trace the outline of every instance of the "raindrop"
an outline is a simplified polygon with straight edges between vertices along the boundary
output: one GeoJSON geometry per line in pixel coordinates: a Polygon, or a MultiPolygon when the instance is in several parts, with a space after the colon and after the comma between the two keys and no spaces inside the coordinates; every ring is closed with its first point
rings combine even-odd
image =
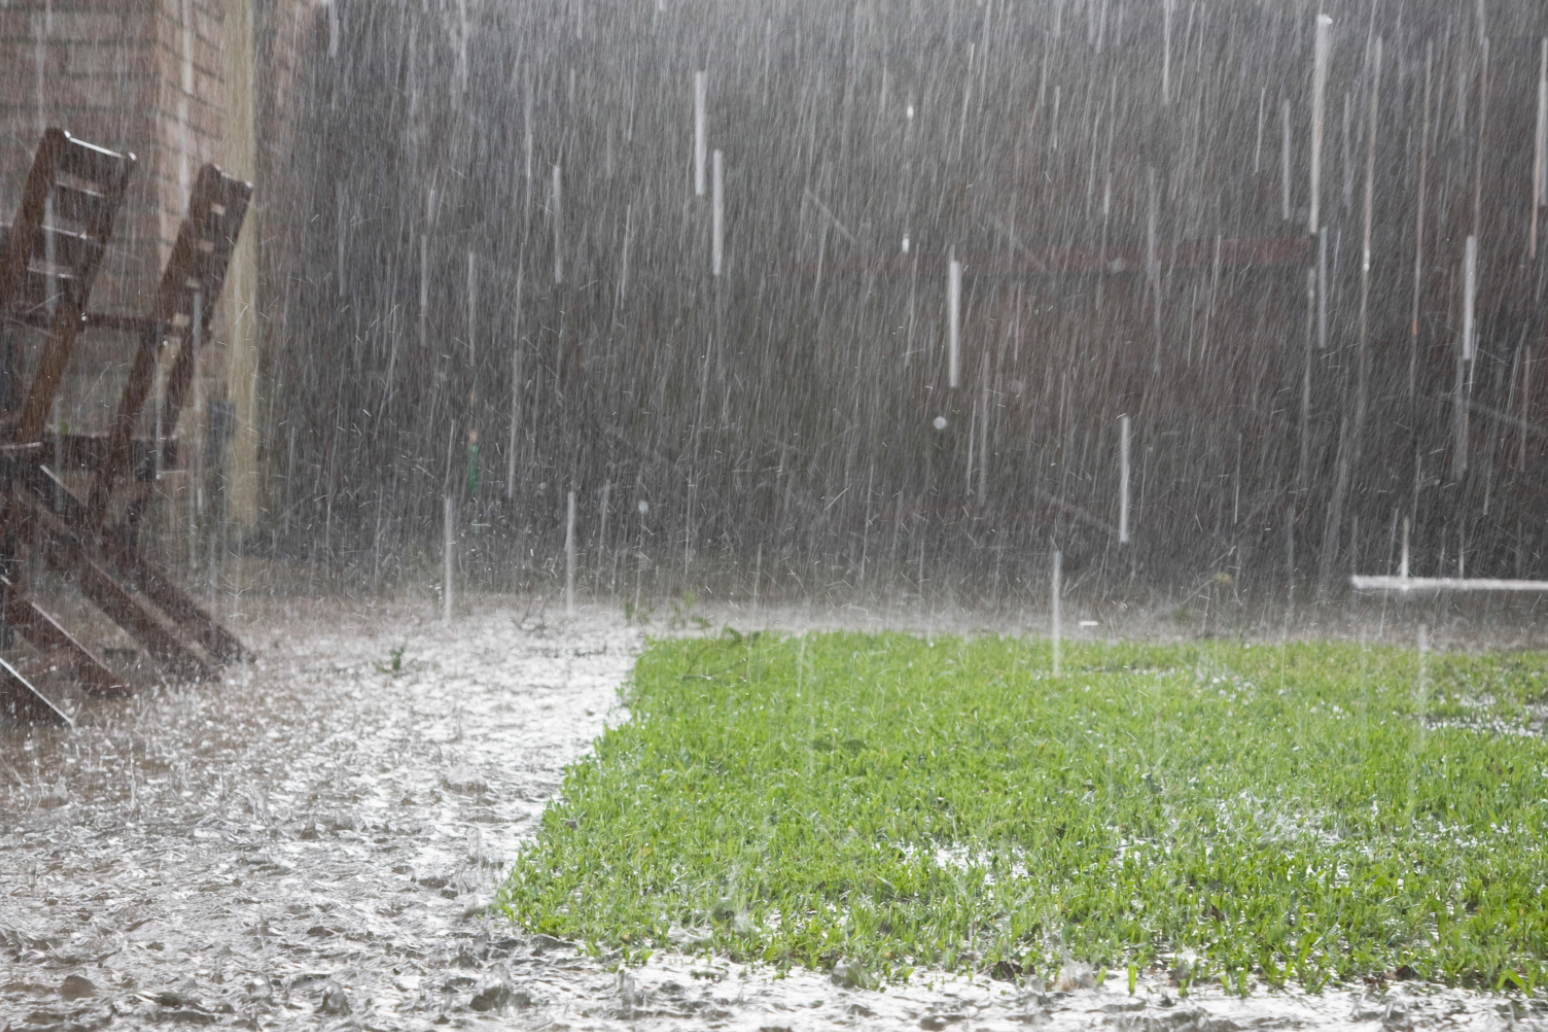
{"type": "Polygon", "coordinates": [[[707,128],[707,71],[695,71],[694,76],[694,187],[696,196],[704,196],[706,192],[707,128]]]}

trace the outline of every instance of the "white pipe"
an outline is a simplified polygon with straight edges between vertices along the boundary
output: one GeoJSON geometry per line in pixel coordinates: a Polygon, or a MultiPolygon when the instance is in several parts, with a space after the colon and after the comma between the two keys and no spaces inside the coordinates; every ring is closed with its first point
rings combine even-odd
{"type": "MultiPolygon", "coordinates": [[[[337,291],[342,296],[347,295],[348,291],[345,266],[346,258],[348,215],[347,190],[344,181],[336,183],[336,223],[337,227],[336,250],[336,269],[337,291]]],[[[330,5],[331,12],[335,5],[330,5]]]]}
{"type": "Polygon", "coordinates": [[[443,548],[444,564],[443,621],[449,625],[452,620],[455,556],[455,505],[453,497],[449,494],[443,497],[443,516],[444,538],[443,548]]]}
{"type": "Polygon", "coordinates": [[[576,556],[575,530],[576,514],[576,492],[573,488],[568,491],[565,544],[566,560],[566,576],[565,599],[567,617],[573,617],[574,611],[576,556]]]}
{"type": "Polygon", "coordinates": [[[980,417],[978,425],[978,501],[981,506],[987,503],[988,452],[988,438],[990,411],[990,385],[989,380],[990,370],[989,355],[986,349],[982,356],[981,365],[980,417]]]}
{"type": "Polygon", "coordinates": [[[1400,558],[1399,575],[1400,579],[1406,583],[1409,579],[1410,564],[1409,559],[1409,545],[1410,519],[1406,516],[1403,521],[1402,541],[1400,558]]]}
{"type": "Polygon", "coordinates": [[[560,164],[554,164],[552,171],[552,215],[554,235],[554,282],[559,285],[563,283],[562,246],[562,172],[560,164]]]}
{"type": "Polygon", "coordinates": [[[511,415],[508,446],[506,494],[507,500],[513,500],[517,470],[517,452],[518,432],[521,420],[521,398],[522,394],[520,321],[523,278],[521,270],[518,270],[513,330],[511,415]]]}
{"type": "Polygon", "coordinates": [[[1061,677],[1061,581],[1062,553],[1056,550],[1053,554],[1051,625],[1052,657],[1052,675],[1056,678],[1061,677]]]}
{"type": "Polygon", "coordinates": [[[761,567],[763,546],[761,542],[757,546],[755,565],[755,572],[752,587],[750,611],[756,613],[758,606],[758,599],[761,576],[761,567]]]}
{"type": "Polygon", "coordinates": [[[1442,577],[1424,578],[1420,577],[1364,576],[1356,575],[1351,577],[1351,586],[1358,591],[1398,591],[1403,593],[1427,591],[1492,591],[1515,592],[1548,592],[1548,581],[1454,577],[1442,577]]]}
{"type": "Polygon", "coordinates": [[[1120,417],[1121,429],[1120,452],[1120,493],[1119,542],[1122,544],[1130,542],[1130,470],[1131,442],[1130,433],[1131,427],[1129,415],[1125,414],[1120,417]]]}
{"type": "Polygon", "coordinates": [[[1281,109],[1282,133],[1281,155],[1282,159],[1282,219],[1288,221],[1291,217],[1291,158],[1290,101],[1284,98],[1281,109]]]}
{"type": "Polygon", "coordinates": [[[717,148],[713,153],[712,184],[712,275],[718,277],[722,274],[723,262],[724,218],[724,171],[723,152],[717,148]]]}
{"type": "Polygon", "coordinates": [[[469,363],[474,372],[475,378],[477,374],[476,323],[477,297],[477,260],[475,251],[469,249],[467,253],[467,325],[469,356],[469,363]]]}
{"type": "Polygon", "coordinates": [[[428,238],[429,232],[428,227],[420,234],[420,242],[419,325],[419,340],[422,354],[427,347],[429,291],[429,255],[428,238]]]}
{"type": "Polygon", "coordinates": [[[1469,235],[1466,239],[1464,265],[1465,294],[1464,299],[1462,355],[1464,362],[1473,360],[1476,348],[1475,327],[1477,276],[1477,236],[1469,235]]]}
{"type": "Polygon", "coordinates": [[[962,263],[953,259],[949,262],[948,293],[949,319],[949,387],[956,388],[960,383],[960,316],[962,277],[962,263]]]}

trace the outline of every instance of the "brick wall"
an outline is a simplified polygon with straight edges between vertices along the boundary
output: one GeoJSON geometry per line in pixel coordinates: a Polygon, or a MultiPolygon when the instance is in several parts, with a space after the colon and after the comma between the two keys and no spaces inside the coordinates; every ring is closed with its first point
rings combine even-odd
{"type": "MultiPolygon", "coordinates": [[[[91,143],[135,153],[141,160],[120,220],[111,273],[100,285],[94,308],[137,311],[156,273],[173,239],[194,177],[202,162],[221,159],[228,103],[223,60],[228,0],[0,0],[0,219],[11,220],[38,139],[46,126],[59,125],[91,143]]],[[[310,0],[258,0],[252,3],[260,96],[257,101],[268,165],[281,168],[291,135],[283,123],[291,95],[297,44],[309,28],[310,0]]]]}
{"type": "MultiPolygon", "coordinates": [[[[205,357],[205,398],[231,399],[250,422],[257,412],[252,377],[265,309],[264,287],[283,278],[284,255],[264,252],[257,242],[267,234],[281,253],[287,236],[282,204],[263,215],[270,199],[294,194],[283,185],[290,162],[297,56],[312,30],[315,0],[0,0],[0,220],[11,221],[42,129],[55,124],[92,143],[135,154],[140,159],[90,304],[93,310],[131,314],[146,313],[200,166],[209,160],[256,182],[256,194],[237,259],[249,266],[241,276],[235,266],[227,293],[245,296],[223,298],[205,357]],[[253,96],[232,96],[232,82],[252,84],[253,96]]],[[[102,429],[115,404],[134,342],[122,333],[94,332],[81,335],[61,397],[61,416],[82,430],[102,429]]],[[[251,467],[256,426],[238,429],[237,459],[251,467]]],[[[243,505],[252,509],[257,495],[248,487],[243,505]]]]}

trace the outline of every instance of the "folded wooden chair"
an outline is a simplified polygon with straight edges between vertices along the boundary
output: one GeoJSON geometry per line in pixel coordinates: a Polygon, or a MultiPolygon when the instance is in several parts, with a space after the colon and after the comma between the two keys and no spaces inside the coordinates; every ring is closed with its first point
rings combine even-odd
{"type": "MultiPolygon", "coordinates": [[[[79,514],[83,529],[94,534],[109,565],[155,602],[176,626],[219,661],[236,661],[246,654],[241,644],[139,549],[138,523],[154,477],[156,452],[165,453],[192,384],[197,348],[208,340],[210,326],[251,197],[252,184],[226,175],[211,163],[201,169],[149,317],[139,324],[139,346],[87,498],[78,513],[55,513],[74,525],[79,514]],[[176,347],[151,448],[134,449],[134,439],[163,345],[176,347]],[[114,491],[128,477],[134,484],[121,520],[110,520],[114,491]]],[[[44,498],[69,498],[69,494],[46,489],[44,498]]]]}
{"type": "MultiPolygon", "coordinates": [[[[0,473],[4,473],[4,507],[0,517],[0,561],[5,569],[0,611],[7,623],[40,649],[73,653],[78,674],[89,688],[105,692],[115,688],[113,676],[105,665],[32,602],[20,583],[14,549],[27,527],[28,487],[41,454],[40,444],[50,409],[84,313],[136,159],[77,140],[56,127],[45,132],[23,191],[19,209],[0,248],[0,321],[46,329],[46,339],[20,408],[0,416],[0,473]]],[[[68,722],[62,711],[33,687],[10,663],[0,663],[0,705],[20,717],[68,722]]]]}
{"type": "MultiPolygon", "coordinates": [[[[206,338],[252,192],[251,184],[229,177],[211,164],[202,168],[148,317],[112,316],[84,311],[91,284],[134,158],[120,158],[116,174],[106,151],[91,147],[96,164],[84,164],[71,148],[85,147],[58,130],[50,130],[38,154],[20,215],[0,242],[0,318],[49,330],[48,342],[20,411],[0,424],[7,432],[0,445],[4,473],[1,560],[12,560],[19,540],[32,540],[45,563],[74,582],[83,594],[172,673],[198,679],[213,679],[218,663],[244,657],[245,648],[139,549],[138,521],[154,478],[156,454],[166,454],[194,374],[196,351],[206,338]],[[43,446],[44,426],[75,335],[82,325],[135,332],[139,342],[116,417],[106,437],[56,434],[43,446]],[[134,439],[163,346],[177,347],[150,447],[134,439]],[[92,474],[90,490],[81,498],[43,458],[51,456],[92,474]],[[105,217],[85,202],[95,197],[114,206],[105,217]],[[115,520],[115,492],[128,498],[115,520]],[[94,249],[76,238],[93,235],[94,249]]],[[[77,676],[93,694],[124,690],[109,669],[27,596],[14,560],[0,577],[0,617],[38,649],[73,654],[77,676]]],[[[10,700],[13,713],[31,719],[65,720],[64,714],[9,665],[0,660],[0,700],[10,700]]]]}
{"type": "Polygon", "coordinates": [[[39,531],[44,561],[67,577],[166,668],[179,675],[201,680],[215,679],[218,663],[238,660],[247,654],[244,646],[139,548],[138,521],[154,481],[157,452],[166,454],[195,370],[195,351],[206,340],[251,195],[251,184],[229,177],[212,164],[202,168],[148,317],[87,315],[87,324],[136,332],[139,342],[115,418],[105,439],[78,435],[64,437],[57,451],[65,461],[92,474],[91,486],[84,499],[64,482],[61,471],[37,464],[28,497],[20,502],[26,523],[39,531]],[[147,448],[134,438],[164,345],[176,346],[154,439],[147,448]],[[114,520],[114,493],[127,480],[127,504],[114,520]]]}

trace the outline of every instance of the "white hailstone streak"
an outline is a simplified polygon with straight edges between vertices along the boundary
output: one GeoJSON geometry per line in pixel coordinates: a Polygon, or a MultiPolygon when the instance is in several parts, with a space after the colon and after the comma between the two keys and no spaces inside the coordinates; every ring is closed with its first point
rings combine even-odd
{"type": "Polygon", "coordinates": [[[1312,132],[1311,138],[1310,193],[1308,223],[1308,233],[1317,234],[1320,229],[1320,194],[1325,113],[1325,105],[1331,35],[1332,19],[1326,15],[1318,14],[1316,24],[1314,51],[1312,132]]]}
{"type": "Polygon", "coordinates": [[[695,71],[694,77],[694,187],[696,196],[704,196],[706,192],[707,133],[707,71],[695,71]]]}
{"type": "Polygon", "coordinates": [[[1548,37],[1541,41],[1540,71],[1537,94],[1537,111],[1534,156],[1532,217],[1531,218],[1529,256],[1535,259],[1537,247],[1539,209],[1548,203],[1548,37]]]}

